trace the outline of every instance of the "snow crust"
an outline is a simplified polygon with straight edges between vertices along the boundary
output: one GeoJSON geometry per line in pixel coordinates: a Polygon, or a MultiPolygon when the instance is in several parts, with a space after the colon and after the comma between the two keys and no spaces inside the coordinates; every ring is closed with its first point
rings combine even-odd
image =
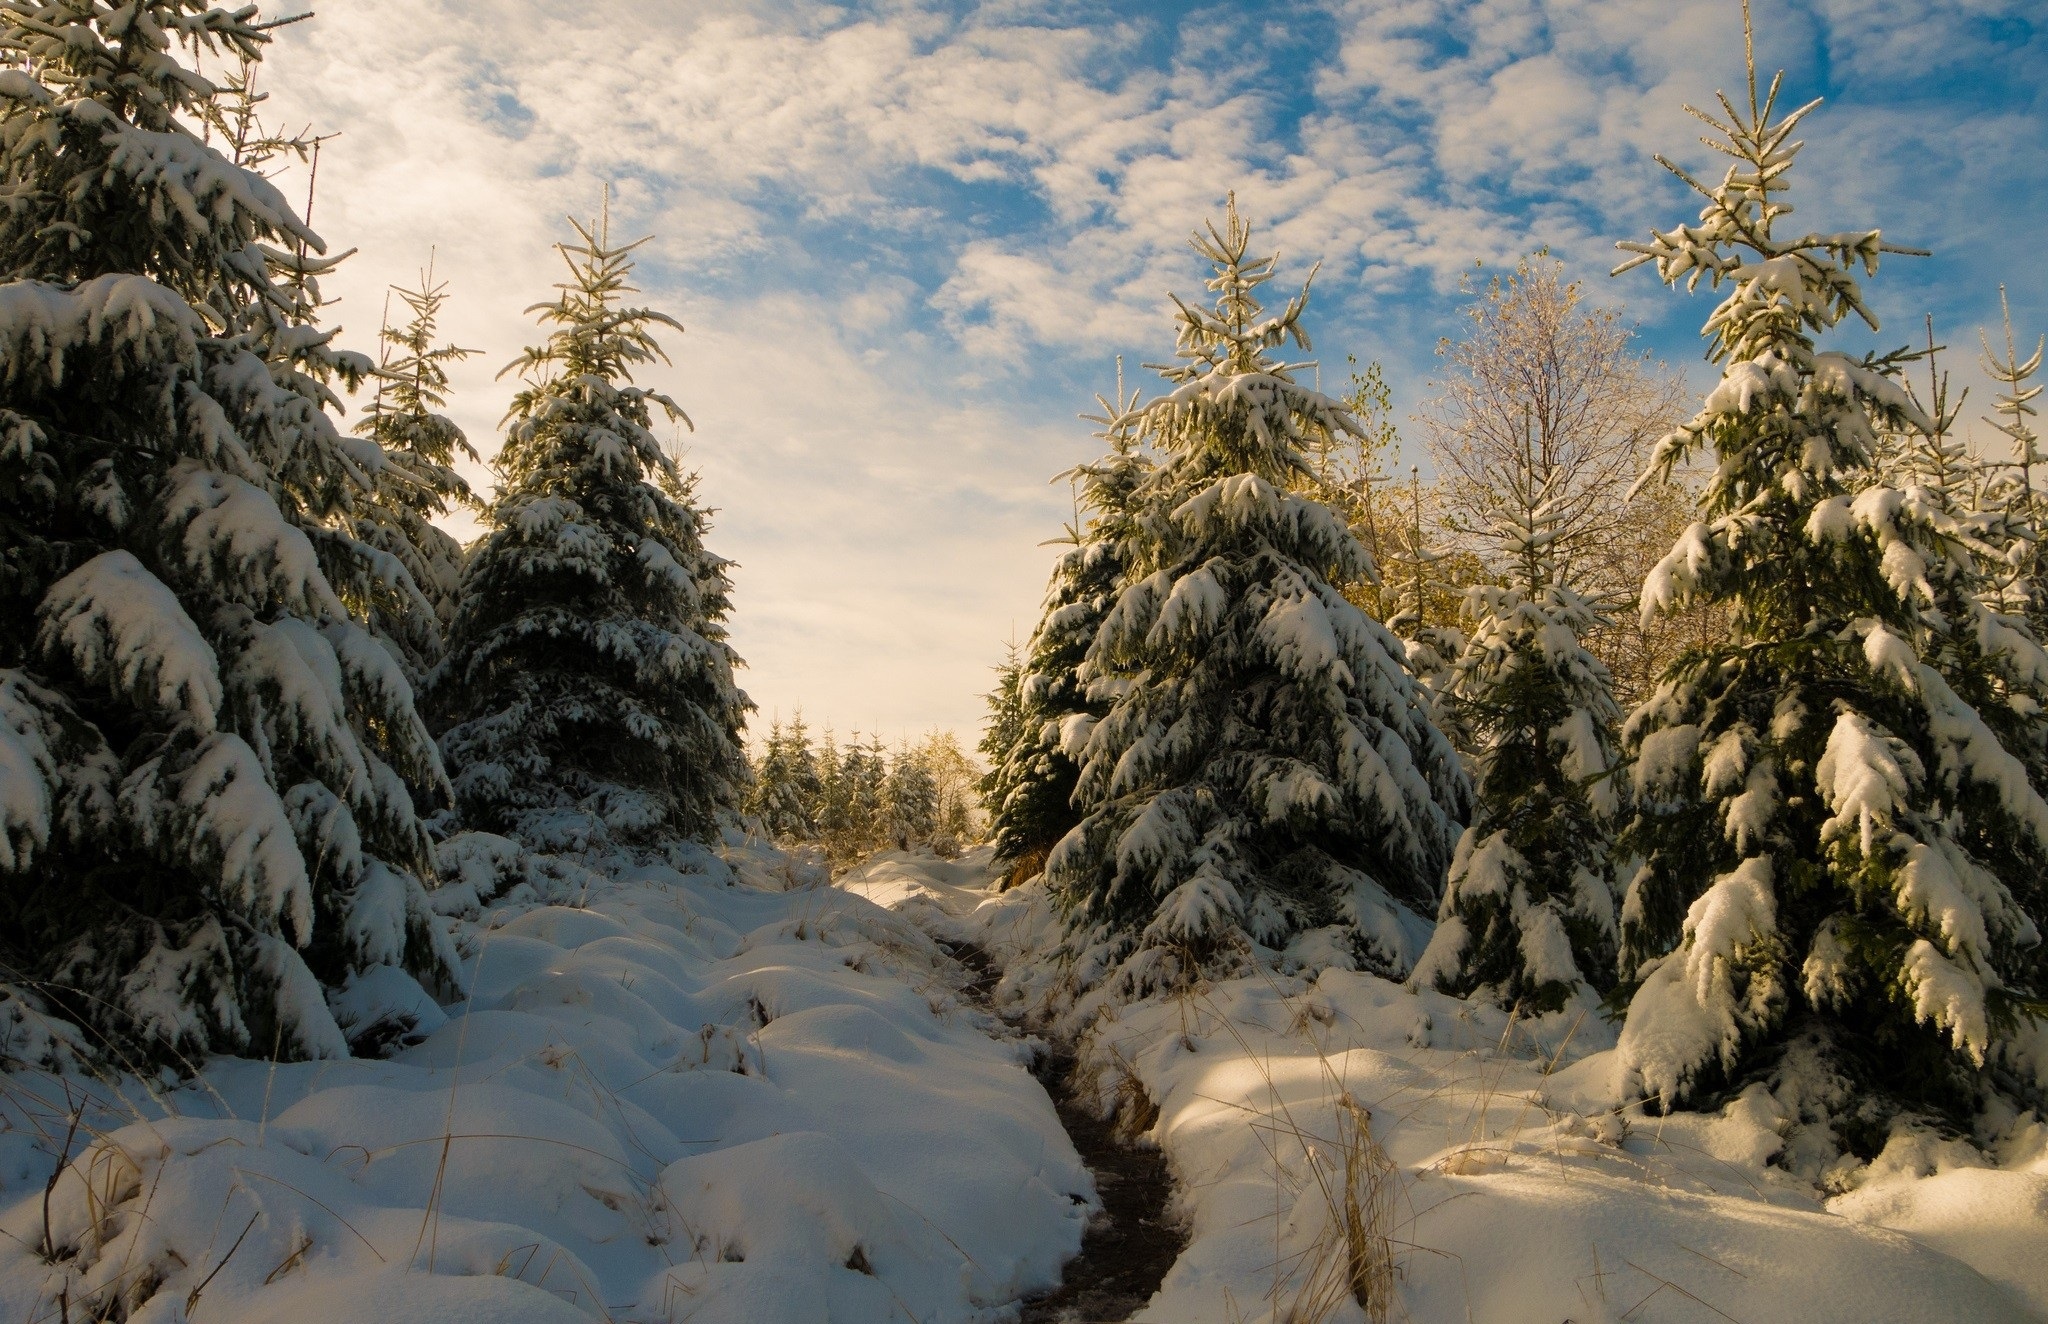
{"type": "MultiPolygon", "coordinates": [[[[574,1321],[998,1321],[1021,1294],[1051,1287],[1097,1201],[1045,1092],[1023,1067],[1031,1048],[958,999],[958,967],[921,931],[784,854],[750,845],[697,853],[692,872],[650,867],[616,878],[520,856],[502,839],[458,838],[444,854],[450,884],[431,896],[452,922],[472,996],[444,1009],[398,969],[364,972],[332,996],[333,1019],[351,1033],[397,1010],[412,1028],[391,1057],[277,1065],[220,1057],[184,1086],[12,1071],[0,1108],[0,1317],[50,1319],[67,1284],[74,1317],[93,1290],[135,1294],[138,1321],[197,1320],[553,1324],[574,1321]],[[67,1128],[66,1099],[90,1101],[48,1202],[55,1264],[42,1258],[44,1189],[67,1128]]],[[[30,1032],[29,1009],[6,1007],[8,1028],[30,1032]]]]}

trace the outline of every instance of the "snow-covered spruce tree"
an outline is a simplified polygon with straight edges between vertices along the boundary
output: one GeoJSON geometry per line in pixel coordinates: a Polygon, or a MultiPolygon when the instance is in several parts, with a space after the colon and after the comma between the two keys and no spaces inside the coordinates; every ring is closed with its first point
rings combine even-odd
{"type": "Polygon", "coordinates": [[[1152,464],[1135,443],[1137,394],[1122,395],[1114,404],[1100,396],[1101,416],[1090,416],[1111,448],[1101,460],[1075,469],[1083,509],[1068,530],[1069,545],[1056,563],[1041,615],[1016,673],[1014,732],[1008,742],[983,743],[990,760],[989,800],[995,857],[1025,876],[1036,873],[1053,846],[1081,820],[1081,811],[1072,803],[1080,772],[1069,737],[1084,734],[1088,722],[1108,712],[1106,699],[1090,698],[1084,669],[1090,647],[1122,584],[1128,542],[1135,530],[1130,499],[1152,464]]]}
{"type": "Polygon", "coordinates": [[[1472,818],[1454,852],[1435,933],[1413,976],[1414,983],[1534,1012],[1558,1010],[1583,987],[1602,992],[1612,984],[1617,937],[1612,832],[1622,802],[1615,776],[1619,720],[1607,670],[1585,647],[1584,636],[1602,622],[1598,608],[1566,584],[1553,551],[1558,509],[1527,471],[1507,482],[1521,509],[1500,512],[1491,540],[1507,560],[1510,583],[1467,590],[1466,612],[1475,627],[1455,667],[1449,698],[1474,749],[1476,796],[1472,818]]]}
{"type": "Polygon", "coordinates": [[[1023,663],[1021,651],[1013,636],[1006,644],[1003,660],[995,666],[996,684],[983,698],[986,711],[982,735],[976,747],[987,761],[987,769],[978,781],[977,790],[987,811],[993,816],[997,811],[1008,789],[1002,774],[1010,754],[1023,740],[1026,729],[1021,694],[1023,663]]]}
{"type": "MultiPolygon", "coordinates": [[[[1704,328],[1724,375],[1696,417],[1658,444],[1659,468],[1708,447],[1717,463],[1696,521],[1651,575],[1642,597],[1646,613],[1697,598],[1727,606],[1732,637],[1684,655],[1626,726],[1638,813],[1623,839],[1643,860],[1623,903],[1623,971],[1631,994],[1619,1049],[1623,1089],[1669,1106],[1708,1099],[1756,1078],[1857,1151],[1881,1144],[1885,1111],[1900,1104],[1964,1112],[1988,1083],[2040,1092],[2048,1062],[2026,1060],[2021,1036],[2042,1009],[2039,935],[2013,894],[2048,863],[2048,808],[1980,709],[1922,653],[1927,629],[1976,636],[1988,664],[2023,672],[2038,665],[2039,649],[1961,591],[1941,617],[1929,569],[1944,563],[1955,533],[1923,493],[1866,482],[1879,431],[1933,428],[1894,377],[1902,355],[1857,358],[1817,348],[1816,337],[1853,313],[1873,325],[1853,272],[1892,250],[1876,231],[1780,237],[1795,127],[1812,105],[1777,118],[1778,79],[1759,106],[1753,70],[1747,116],[1722,97],[1724,117],[1702,115],[1734,162],[1716,186],[1668,166],[1707,199],[1698,223],[1623,246],[1667,281],[1731,286],[1704,328]]],[[[2002,686],[1989,676],[1973,688],[1991,704],[2002,686]]]]}
{"type": "Polygon", "coordinates": [[[336,432],[325,379],[357,379],[369,366],[311,326],[305,276],[323,247],[276,189],[204,141],[217,90],[182,60],[260,55],[265,38],[254,14],[180,0],[142,0],[134,5],[0,4],[0,263],[0,771],[0,949],[11,1021],[54,1009],[121,1062],[167,1061],[217,1051],[339,1056],[348,1045],[321,992],[373,967],[398,967],[446,993],[459,983],[455,956],[425,899],[431,849],[413,803],[446,794],[440,765],[398,664],[344,608],[344,598],[413,591],[385,560],[343,531],[383,464],[378,447],[336,432]]]}
{"type": "Polygon", "coordinates": [[[402,326],[383,325],[376,393],[355,432],[380,444],[387,464],[377,476],[374,497],[355,521],[356,536],[400,561],[432,610],[431,621],[393,623],[381,631],[399,643],[417,676],[438,661],[443,632],[454,619],[464,554],[459,541],[432,522],[456,505],[473,507],[477,504],[466,481],[452,468],[458,455],[478,458],[459,426],[442,414],[449,386],[446,365],[478,352],[438,342],[437,322],[446,298],[446,284],[434,282],[430,267],[416,289],[392,287],[411,314],[402,326]]]}
{"type": "Polygon", "coordinates": [[[800,711],[786,729],[778,719],[773,722],[746,801],[746,811],[755,817],[773,840],[788,843],[809,842],[817,837],[816,809],[819,792],[819,770],[800,711]]]}
{"type": "Polygon", "coordinates": [[[793,788],[787,775],[786,738],[778,716],[773,720],[759,757],[751,762],[751,781],[743,808],[772,839],[780,839],[779,825],[789,819],[792,807],[799,817],[802,810],[787,803],[793,788]]]}
{"type": "Polygon", "coordinates": [[[845,816],[844,806],[848,789],[843,774],[843,760],[833,729],[827,724],[818,753],[818,781],[815,795],[810,806],[810,820],[816,829],[816,840],[829,842],[837,826],[845,816]]]}
{"type": "Polygon", "coordinates": [[[828,728],[821,762],[819,832],[828,854],[837,862],[851,862],[882,846],[888,838],[886,786],[888,771],[886,751],[877,737],[865,744],[857,733],[851,733],[844,749],[838,749],[828,728]]]}
{"type": "Polygon", "coordinates": [[[1141,410],[1134,428],[1164,459],[1137,487],[1127,580],[1089,649],[1090,694],[1112,705],[1075,743],[1082,767],[1077,796],[1087,815],[1054,849],[1045,872],[1079,928],[1080,980],[1134,994],[1242,963],[1255,944],[1278,949],[1315,930],[1295,956],[1404,973],[1419,951],[1420,914],[1432,913],[1470,788],[1453,752],[1429,720],[1402,662],[1401,643],[1331,586],[1371,575],[1369,555],[1328,508],[1289,490],[1304,465],[1303,439],[1314,432],[1357,427],[1340,403],[1302,386],[1271,350],[1289,340],[1307,348],[1301,325],[1307,287],[1277,316],[1265,316],[1254,294],[1272,275],[1276,259],[1248,260],[1250,231],[1232,201],[1224,226],[1195,236],[1195,250],[1214,264],[1214,311],[1180,303],[1179,364],[1161,369],[1174,388],[1141,410]]]}
{"type": "Polygon", "coordinates": [[[549,335],[508,366],[527,382],[512,403],[506,440],[496,462],[504,484],[485,512],[489,531],[469,556],[447,654],[429,691],[465,825],[507,834],[540,851],[658,855],[669,845],[709,838],[742,801],[749,773],[739,736],[749,702],[734,682],[735,655],[726,642],[727,564],[703,548],[704,514],[693,504],[690,486],[650,429],[653,411],[688,422],[673,400],[631,384],[633,368],[664,359],[651,328],[680,326],[664,314],[627,304],[633,244],[612,245],[606,226],[574,223],[577,239],[557,246],[570,272],[555,300],[534,307],[549,335]]]}
{"type": "Polygon", "coordinates": [[[906,744],[900,745],[890,767],[884,789],[888,835],[899,849],[931,846],[938,827],[938,794],[929,760],[922,751],[906,744]]]}
{"type": "MultiPolygon", "coordinates": [[[[1908,389],[1931,428],[1879,439],[1898,477],[1885,470],[1864,480],[1903,489],[1898,518],[1924,526],[1920,541],[1927,580],[1914,641],[1921,654],[1984,719],[2006,748],[2029,765],[2037,790],[2048,783],[2048,656],[2037,647],[2039,636],[2030,615],[2032,565],[2038,538],[2024,467],[1979,458],[1953,428],[1965,396],[1951,403],[1947,373],[1939,370],[1931,315],[1925,357],[1929,391],[1923,401],[1907,377],[1908,389]]],[[[2022,880],[2021,897],[2044,890],[2022,880]]],[[[2039,909],[2032,911],[2038,923],[2048,919],[2039,909]]]]}

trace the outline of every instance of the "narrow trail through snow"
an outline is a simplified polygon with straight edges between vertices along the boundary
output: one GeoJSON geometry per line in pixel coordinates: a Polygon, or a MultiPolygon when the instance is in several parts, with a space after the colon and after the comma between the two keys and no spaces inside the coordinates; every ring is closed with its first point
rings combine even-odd
{"type": "MultiPolygon", "coordinates": [[[[1136,1145],[1120,1132],[1117,1117],[1103,1118],[1083,1096],[1071,1053],[1061,1050],[1042,1058],[1033,1071],[1052,1097],[1061,1123],[1094,1179],[1104,1210],[1087,1229],[1080,1253],[1063,1267],[1060,1288],[1024,1303],[1020,1324],[1122,1324],[1149,1302],[1186,1245],[1186,1233],[1166,1215],[1173,1185],[1166,1157],[1157,1147],[1136,1145]]],[[[941,943],[974,974],[961,992],[994,1013],[991,993],[1001,974],[985,951],[977,947],[941,943]]]]}

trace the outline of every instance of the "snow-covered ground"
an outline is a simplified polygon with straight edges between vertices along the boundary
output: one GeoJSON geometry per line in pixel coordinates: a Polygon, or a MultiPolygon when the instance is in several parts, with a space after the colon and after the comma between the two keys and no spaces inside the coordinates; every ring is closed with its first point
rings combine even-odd
{"type": "Polygon", "coordinates": [[[1026,1050],[952,992],[958,969],[916,928],[777,853],[741,847],[687,875],[663,869],[536,894],[528,883],[456,926],[472,989],[466,1005],[427,1013],[424,1039],[389,1058],[288,1065],[220,1059],[181,1087],[14,1072],[0,1079],[0,1317],[13,1322],[100,1319],[114,1297],[135,1303],[133,1320],[305,1324],[583,1321],[981,1321],[1012,1317],[1019,1294],[1050,1286],[1078,1246],[1094,1191],[1043,1090],[1021,1066],[1026,1050]],[[57,1150],[72,1157],[52,1184],[57,1150]]]}
{"type": "MultiPolygon", "coordinates": [[[[885,854],[827,888],[818,872],[777,853],[741,847],[699,869],[513,891],[455,924],[473,993],[390,1058],[276,1066],[222,1058],[180,1087],[19,1072],[0,1077],[0,1319],[103,1319],[118,1296],[138,1321],[506,1321],[1003,1321],[1021,1296],[1051,1285],[1079,1243],[1094,1191],[1043,1090],[1022,1068],[1028,1049],[954,991],[960,972],[931,939],[977,942],[1007,969],[997,999],[1021,1013],[1056,984],[1051,907],[1038,886],[998,892],[982,854],[954,862],[885,854]]],[[[1499,1012],[1349,972],[1239,979],[1103,1015],[1083,1048],[1107,1095],[1158,1114],[1148,1133],[1170,1159],[1191,1241],[1143,1321],[1359,1321],[1354,1280],[1383,1295],[1386,1318],[1424,1321],[2013,1320],[2048,1319],[2048,1126],[2019,1127],[1994,1166],[1955,1141],[1904,1140],[1830,1199],[1776,1162],[1785,1122],[1759,1090],[1715,1116],[1647,1117],[1612,1106],[1612,1034],[1594,1014],[1513,1025],[1499,1012]]]]}
{"type": "MultiPolygon", "coordinates": [[[[1771,1096],[1756,1088],[1718,1114],[1657,1117],[1615,1107],[1613,1033],[1594,1011],[1511,1025],[1501,1011],[1335,969],[1313,980],[1275,975],[1224,981],[1193,995],[1127,1006],[1095,1022],[1084,1052],[1107,1093],[1159,1113],[1148,1135],[1167,1152],[1192,1241],[1141,1320],[1178,1324],[1365,1319],[1351,1292],[1353,1276],[1381,1284],[1386,1318],[1436,1322],[1814,1320],[1900,1321],[2048,1319],[2048,1124],[2019,1124],[1992,1166],[1962,1143],[1902,1136],[1868,1168],[1832,1172],[1832,1199],[1782,1161],[1788,1122],[1771,1096]]],[[[885,855],[840,882],[944,938],[982,944],[1007,970],[996,996],[1018,1012],[1040,1003],[1059,971],[1044,959],[1055,932],[1047,897],[1037,884],[998,893],[978,856],[951,865],[885,855]]]]}

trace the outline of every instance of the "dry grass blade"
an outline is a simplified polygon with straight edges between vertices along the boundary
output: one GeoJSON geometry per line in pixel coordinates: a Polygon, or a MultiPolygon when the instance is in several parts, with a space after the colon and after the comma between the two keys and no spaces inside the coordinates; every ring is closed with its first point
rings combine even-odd
{"type": "MultiPolygon", "coordinates": [[[[1283,1324],[1320,1324],[1340,1311],[1347,1300],[1354,1301],[1373,1324],[1386,1324],[1397,1316],[1400,1269],[1394,1258],[1402,1187],[1399,1171],[1372,1131],[1372,1111],[1357,1100],[1343,1073],[1308,1028],[1323,1021],[1320,1016],[1294,1017],[1299,1033],[1316,1057],[1323,1080],[1335,1096],[1334,1134],[1321,1136],[1297,1122],[1266,1061],[1221,1007],[1206,999],[1219,1024],[1263,1075],[1274,1108],[1253,1126],[1291,1137],[1299,1148],[1326,1207],[1329,1231],[1302,1255],[1285,1257],[1297,1266],[1290,1275],[1300,1284],[1291,1301],[1274,1315],[1283,1324]]],[[[1276,1164],[1276,1181],[1282,1168],[1278,1152],[1267,1144],[1276,1164]]]]}
{"type": "MultiPolygon", "coordinates": [[[[41,1207],[43,1235],[40,1253],[46,1262],[54,1262],[57,1257],[53,1236],[51,1203],[54,1191],[70,1162],[70,1149],[83,1116],[83,1104],[71,1105],[66,1132],[51,1173],[44,1187],[41,1207]]],[[[70,1099],[70,1092],[67,1084],[65,1091],[67,1103],[70,1099]]]]}
{"type": "Polygon", "coordinates": [[[1395,1220],[1398,1183],[1394,1165],[1372,1133],[1370,1113],[1347,1094],[1338,1119],[1344,1169],[1344,1221],[1347,1270],[1352,1293],[1373,1324],[1384,1324],[1390,1317],[1397,1286],[1390,1231],[1395,1220]]]}
{"type": "Polygon", "coordinates": [[[1709,1311],[1732,1324],[1743,1324],[1737,1318],[1719,1309],[1677,1283],[1645,1269],[1632,1260],[1624,1258],[1624,1263],[1659,1285],[1619,1318],[1629,1320],[1653,1298],[1664,1291],[1669,1290],[1709,1311]]]}
{"type": "Polygon", "coordinates": [[[227,1252],[208,1274],[188,1293],[185,1303],[185,1312],[188,1317],[193,1312],[205,1289],[235,1255],[261,1216],[260,1211],[252,1216],[227,1252]]]}

